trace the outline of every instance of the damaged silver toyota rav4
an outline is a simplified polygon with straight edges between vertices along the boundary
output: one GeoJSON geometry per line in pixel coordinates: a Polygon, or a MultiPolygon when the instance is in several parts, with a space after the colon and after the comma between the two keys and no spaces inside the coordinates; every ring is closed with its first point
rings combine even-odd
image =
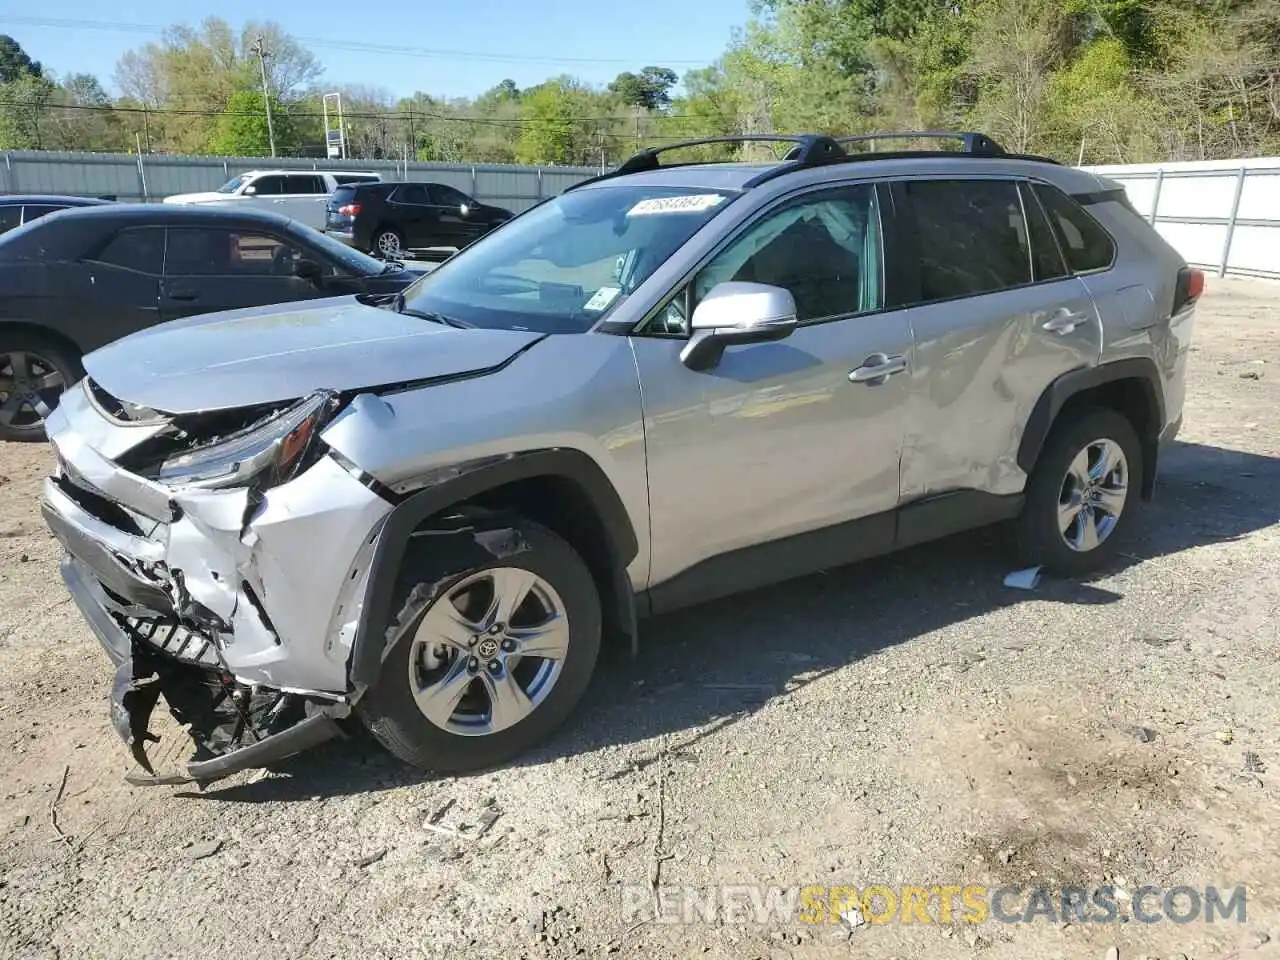
{"type": "Polygon", "coordinates": [[[518,216],[392,299],[336,298],[177,320],[128,337],[84,358],[86,373],[47,420],[57,468],[44,489],[46,521],[64,546],[64,582],[119,669],[111,693],[112,720],[147,772],[148,720],[160,696],[196,741],[195,755],[174,778],[206,781],[293,754],[334,735],[350,713],[399,758],[440,771],[496,765],[539,742],[567,718],[589,683],[603,635],[636,639],[636,618],[992,523],[1006,523],[1026,561],[1080,574],[1104,562],[1154,485],[1159,447],[1179,429],[1193,311],[1204,281],[1133,211],[1119,185],[1047,160],[1007,154],[981,134],[956,134],[963,149],[867,152],[857,138],[770,137],[789,152],[777,163],[663,163],[649,151],[518,216]]]}

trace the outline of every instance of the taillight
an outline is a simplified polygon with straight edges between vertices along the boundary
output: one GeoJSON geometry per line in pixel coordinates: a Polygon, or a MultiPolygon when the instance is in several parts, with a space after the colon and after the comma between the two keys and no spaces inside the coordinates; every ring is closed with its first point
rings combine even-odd
{"type": "Polygon", "coordinates": [[[361,206],[359,203],[353,203],[349,204],[345,204],[338,207],[338,213],[342,215],[355,217],[360,212],[361,206]]]}
{"type": "Polygon", "coordinates": [[[1205,276],[1202,270],[1191,268],[1189,271],[1188,294],[1188,298],[1193,301],[1197,300],[1202,295],[1205,285],[1205,276]]]}
{"type": "Polygon", "coordinates": [[[1187,266],[1179,269],[1175,291],[1173,310],[1174,314],[1194,304],[1204,292],[1205,284],[1205,276],[1202,270],[1187,266]]]}

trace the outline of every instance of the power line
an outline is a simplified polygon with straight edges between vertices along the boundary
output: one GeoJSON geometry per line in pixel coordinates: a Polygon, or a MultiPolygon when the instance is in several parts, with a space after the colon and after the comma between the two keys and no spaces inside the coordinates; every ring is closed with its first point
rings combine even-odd
{"type": "MultiPolygon", "coordinates": [[[[428,59],[461,60],[520,63],[634,64],[644,58],[545,56],[527,54],[499,53],[418,47],[295,35],[291,38],[316,47],[353,52],[375,53],[428,59]]],[[[62,18],[15,16],[6,14],[5,22],[32,26],[105,31],[126,33],[162,35],[170,28],[162,25],[122,21],[102,20],[97,21],[62,18]]],[[[685,66],[704,66],[706,61],[660,59],[656,62],[685,66]]]]}

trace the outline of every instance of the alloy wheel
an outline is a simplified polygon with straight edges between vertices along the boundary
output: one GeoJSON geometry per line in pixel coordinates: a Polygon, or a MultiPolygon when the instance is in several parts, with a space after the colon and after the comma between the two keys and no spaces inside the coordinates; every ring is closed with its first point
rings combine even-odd
{"type": "Polygon", "coordinates": [[[486,736],[506,729],[525,719],[545,700],[559,678],[568,654],[570,631],[563,601],[550,583],[530,571],[515,567],[499,567],[481,571],[458,582],[426,612],[416,631],[409,657],[409,684],[418,708],[434,725],[455,735],[486,736]]]}
{"type": "Polygon", "coordinates": [[[402,251],[400,240],[397,234],[391,231],[384,231],[376,237],[375,244],[379,254],[385,258],[392,259],[399,257],[402,251]]]}
{"type": "Polygon", "coordinates": [[[1113,440],[1102,438],[1086,444],[1071,462],[1060,488],[1058,508],[1058,528],[1067,547],[1077,552],[1090,552],[1108,538],[1115,529],[1127,502],[1129,475],[1128,463],[1122,447],[1113,440]]]}
{"type": "Polygon", "coordinates": [[[66,387],[65,377],[49,359],[31,351],[14,351],[0,354],[0,425],[18,430],[39,428],[43,419],[38,410],[37,402],[52,408],[66,387]]]}

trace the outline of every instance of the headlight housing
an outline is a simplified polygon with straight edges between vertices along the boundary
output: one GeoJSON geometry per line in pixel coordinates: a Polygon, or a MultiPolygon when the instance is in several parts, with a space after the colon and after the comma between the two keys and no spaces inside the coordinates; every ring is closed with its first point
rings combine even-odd
{"type": "Polygon", "coordinates": [[[275,486],[292,478],[308,461],[319,430],[336,409],[336,396],[330,391],[318,391],[260,423],[220,441],[165,459],[155,476],[158,481],[172,486],[216,489],[243,485],[256,480],[261,487],[275,486]]]}

